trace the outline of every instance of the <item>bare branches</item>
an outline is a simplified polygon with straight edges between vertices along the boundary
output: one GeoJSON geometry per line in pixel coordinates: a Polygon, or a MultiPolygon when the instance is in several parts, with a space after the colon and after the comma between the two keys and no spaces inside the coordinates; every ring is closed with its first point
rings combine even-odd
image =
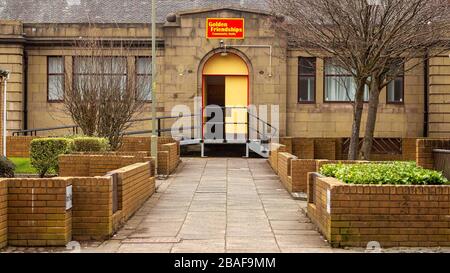
{"type": "MultiPolygon", "coordinates": [[[[416,58],[423,58],[431,47],[443,50],[448,50],[448,43],[445,39],[449,28],[450,14],[449,4],[447,0],[297,0],[267,0],[270,5],[275,16],[274,26],[288,33],[292,45],[304,50],[311,54],[315,51],[332,58],[335,64],[351,73],[357,85],[354,106],[354,115],[360,115],[362,106],[359,100],[363,97],[364,87],[367,83],[370,87],[370,97],[378,106],[377,93],[401,73],[405,72],[403,68],[405,64],[416,58]],[[280,21],[279,17],[284,17],[285,21],[280,21]]],[[[359,135],[359,124],[353,124],[352,139],[349,155],[349,159],[356,159],[356,152],[359,135]]],[[[360,117],[355,116],[354,121],[359,123],[360,117]]],[[[413,69],[412,65],[405,69],[413,69]]]]}
{"type": "Polygon", "coordinates": [[[149,96],[149,85],[144,78],[136,76],[136,66],[131,44],[123,41],[113,41],[94,38],[88,38],[77,41],[74,46],[74,53],[73,66],[65,70],[67,81],[66,83],[64,105],[66,111],[86,135],[105,137],[109,138],[112,148],[117,149],[120,145],[123,133],[129,128],[131,119],[142,111],[146,100],[149,96]]]}

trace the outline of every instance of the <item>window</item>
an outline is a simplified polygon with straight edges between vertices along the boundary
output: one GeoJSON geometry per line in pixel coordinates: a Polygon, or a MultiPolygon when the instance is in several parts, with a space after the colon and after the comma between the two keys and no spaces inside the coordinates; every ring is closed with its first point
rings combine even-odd
{"type": "Polygon", "coordinates": [[[87,90],[96,90],[100,91],[105,90],[105,92],[117,88],[119,88],[122,93],[126,91],[127,85],[127,61],[125,57],[74,57],[74,87],[80,91],[87,90]]]}
{"type": "Polygon", "coordinates": [[[400,59],[398,62],[394,62],[394,70],[397,74],[394,80],[391,81],[387,86],[387,103],[395,104],[396,103],[403,103],[404,101],[404,69],[403,60],[400,59]]]}
{"type": "MultiPolygon", "coordinates": [[[[330,59],[325,59],[325,96],[324,98],[325,102],[350,102],[354,100],[356,92],[356,84],[352,76],[349,72],[344,69],[333,64],[330,59]]],[[[364,101],[368,102],[369,98],[369,89],[366,85],[364,96],[364,101]]]]}
{"type": "Polygon", "coordinates": [[[151,58],[147,57],[137,57],[136,61],[137,81],[137,96],[138,98],[142,98],[146,101],[151,101],[152,97],[152,65],[151,58]]]}
{"type": "Polygon", "coordinates": [[[47,85],[48,83],[47,97],[48,102],[60,102],[64,100],[64,57],[47,57],[48,64],[48,78],[47,85]]]}
{"type": "Polygon", "coordinates": [[[311,103],[315,102],[316,78],[316,58],[312,58],[300,57],[299,60],[299,67],[298,90],[298,99],[300,103],[311,103]]]}

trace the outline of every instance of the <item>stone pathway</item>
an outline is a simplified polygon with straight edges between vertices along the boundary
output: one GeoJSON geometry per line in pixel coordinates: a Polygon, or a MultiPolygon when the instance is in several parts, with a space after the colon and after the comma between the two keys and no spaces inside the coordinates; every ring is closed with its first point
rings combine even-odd
{"type": "Polygon", "coordinates": [[[156,252],[160,253],[199,252],[237,253],[242,252],[262,252],[266,253],[289,252],[334,252],[315,229],[301,208],[306,203],[293,200],[270,168],[266,160],[233,158],[234,159],[216,158],[205,159],[193,158],[184,158],[182,164],[175,174],[160,185],[158,191],[113,239],[95,247],[89,247],[83,251],[96,252],[156,252]]]}

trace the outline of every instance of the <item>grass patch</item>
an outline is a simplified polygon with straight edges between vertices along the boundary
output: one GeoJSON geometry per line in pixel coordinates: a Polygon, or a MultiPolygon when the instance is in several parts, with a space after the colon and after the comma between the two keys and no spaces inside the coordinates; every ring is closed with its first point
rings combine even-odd
{"type": "Polygon", "coordinates": [[[31,165],[30,158],[20,158],[12,157],[8,159],[16,165],[15,172],[17,174],[37,174],[37,170],[33,167],[31,165]]]}
{"type": "Polygon", "coordinates": [[[324,176],[333,177],[340,180],[345,183],[352,184],[381,184],[404,185],[440,185],[449,184],[449,181],[445,178],[441,172],[425,169],[416,166],[415,162],[391,162],[393,163],[379,164],[372,163],[366,164],[334,164],[324,165],[319,172],[324,176]]]}

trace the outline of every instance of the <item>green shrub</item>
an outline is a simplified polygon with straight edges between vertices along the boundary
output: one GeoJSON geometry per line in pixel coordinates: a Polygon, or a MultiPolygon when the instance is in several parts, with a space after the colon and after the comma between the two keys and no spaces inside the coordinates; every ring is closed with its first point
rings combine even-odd
{"type": "Polygon", "coordinates": [[[108,150],[109,148],[109,142],[106,138],[90,137],[77,137],[73,139],[73,151],[76,152],[104,152],[108,150]]]}
{"type": "Polygon", "coordinates": [[[333,164],[325,165],[321,168],[320,173],[325,176],[337,178],[345,183],[354,184],[385,184],[408,185],[438,185],[449,184],[448,180],[444,177],[442,173],[436,171],[424,169],[416,166],[415,162],[390,162],[392,163],[380,164],[371,163],[369,164],[333,164]]]}
{"type": "Polygon", "coordinates": [[[36,139],[31,142],[30,154],[31,164],[39,173],[40,177],[44,177],[49,171],[58,171],[58,156],[64,154],[70,153],[72,146],[72,140],[64,138],[44,138],[40,139],[36,139]]]}
{"type": "Polygon", "coordinates": [[[0,157],[0,177],[12,178],[14,175],[15,167],[16,167],[14,163],[13,163],[5,157],[1,156],[3,157],[0,157]]]}

